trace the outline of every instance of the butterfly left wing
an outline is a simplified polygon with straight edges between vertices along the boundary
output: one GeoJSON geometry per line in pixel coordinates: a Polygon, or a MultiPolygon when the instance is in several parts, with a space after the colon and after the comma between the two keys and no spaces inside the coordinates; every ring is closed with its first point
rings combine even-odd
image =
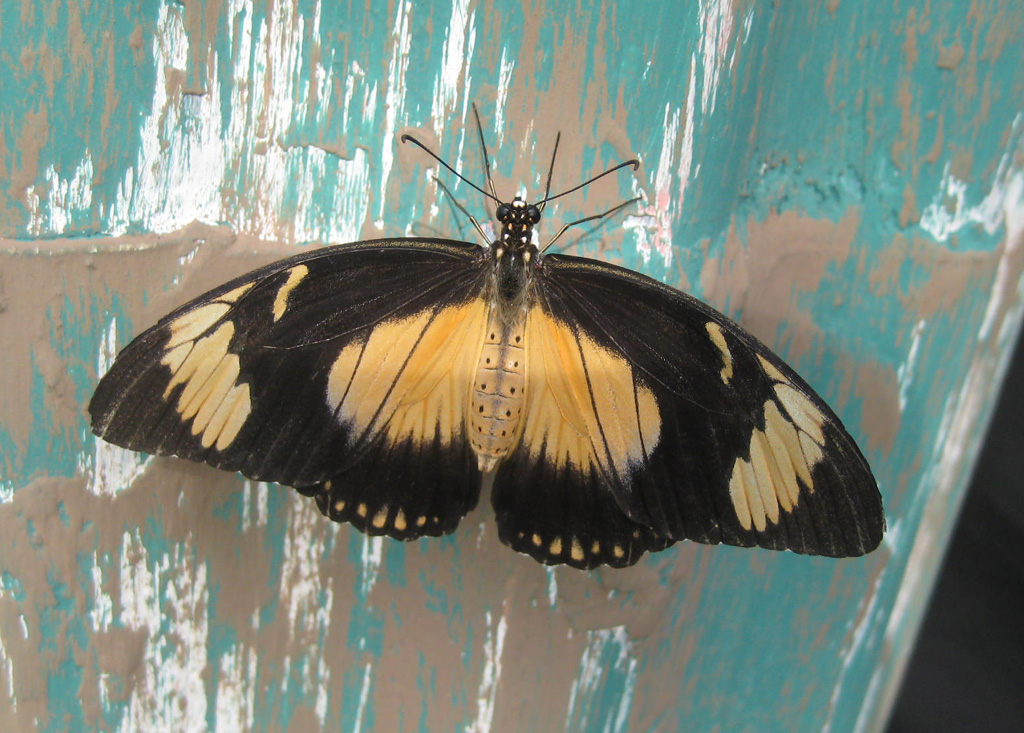
{"type": "Polygon", "coordinates": [[[477,501],[480,478],[461,428],[469,384],[487,319],[482,293],[485,257],[477,246],[440,240],[380,240],[320,249],[290,258],[236,279],[177,309],[126,347],[102,379],[89,406],[94,432],[111,443],[152,454],[179,456],[243,474],[254,479],[280,482],[316,497],[322,512],[339,521],[348,521],[364,531],[406,539],[451,531],[477,501]]]}
{"type": "Polygon", "coordinates": [[[769,548],[840,557],[860,555],[877,547],[885,525],[880,496],[865,459],[838,419],[809,386],[765,346],[726,317],[693,298],[631,271],[579,258],[550,255],[538,272],[538,302],[528,317],[525,419],[521,444],[498,472],[493,497],[501,537],[507,544],[542,561],[585,567],[632,564],[646,550],[657,550],[678,539],[769,548]]]}

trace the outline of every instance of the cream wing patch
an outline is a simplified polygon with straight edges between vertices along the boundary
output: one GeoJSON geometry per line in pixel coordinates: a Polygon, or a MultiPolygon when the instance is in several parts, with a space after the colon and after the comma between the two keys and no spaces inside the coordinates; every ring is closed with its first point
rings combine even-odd
{"type": "Polygon", "coordinates": [[[292,291],[308,274],[308,266],[300,264],[290,269],[287,280],[279,289],[275,297],[273,305],[273,317],[275,322],[279,321],[284,314],[287,307],[288,297],[292,291]]]}
{"type": "Polygon", "coordinates": [[[763,408],[764,430],[753,430],[747,459],[737,457],[732,470],[729,485],[729,494],[741,526],[763,532],[769,524],[778,524],[782,512],[790,513],[798,505],[801,486],[813,494],[812,470],[823,457],[825,415],[771,363],[759,355],[760,363],[765,373],[773,382],[773,397],[765,401],[763,408]]]}
{"type": "Polygon", "coordinates": [[[723,366],[719,374],[724,384],[728,384],[733,375],[733,365],[732,356],[727,344],[724,333],[719,325],[712,321],[708,321],[705,326],[707,332],[712,342],[719,351],[722,357],[723,366]]]}
{"type": "Polygon", "coordinates": [[[202,447],[223,450],[231,444],[251,413],[250,385],[238,381],[240,366],[239,357],[228,350],[236,329],[232,322],[224,319],[233,303],[253,286],[250,282],[222,296],[217,300],[189,311],[169,324],[170,336],[161,362],[170,369],[172,375],[163,395],[167,400],[178,385],[184,385],[174,406],[183,421],[191,421],[191,433],[199,437],[202,447]]]}
{"type": "Polygon", "coordinates": [[[409,438],[418,443],[432,442],[436,432],[444,444],[449,444],[462,433],[470,398],[470,393],[487,323],[486,305],[481,299],[462,306],[444,308],[437,312],[423,311],[409,317],[380,323],[363,339],[349,343],[338,355],[329,374],[326,399],[329,406],[352,431],[352,440],[384,429],[393,444],[409,438]]]}
{"type": "Polygon", "coordinates": [[[653,451],[660,437],[661,417],[654,393],[635,380],[631,365],[622,357],[599,345],[584,333],[574,333],[570,327],[551,318],[538,306],[528,313],[525,337],[527,354],[526,401],[522,430],[523,445],[535,456],[546,453],[546,460],[558,466],[570,464],[584,473],[601,468],[626,478],[630,462],[641,462],[653,451]]]}

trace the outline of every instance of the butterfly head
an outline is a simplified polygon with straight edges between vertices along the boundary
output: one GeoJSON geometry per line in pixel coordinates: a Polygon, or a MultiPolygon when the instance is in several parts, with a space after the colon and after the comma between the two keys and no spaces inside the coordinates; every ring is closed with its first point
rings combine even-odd
{"type": "Polygon", "coordinates": [[[532,244],[533,227],[541,220],[541,211],[537,206],[527,203],[520,196],[516,196],[511,203],[500,203],[496,211],[496,216],[502,226],[500,242],[506,249],[522,249],[532,244]]]}
{"type": "Polygon", "coordinates": [[[537,249],[533,242],[533,228],[540,221],[541,213],[539,207],[527,203],[517,195],[511,203],[500,203],[495,213],[502,227],[499,239],[492,244],[492,254],[495,264],[496,292],[502,302],[509,304],[518,303],[525,296],[530,279],[531,264],[537,256],[537,249]]]}

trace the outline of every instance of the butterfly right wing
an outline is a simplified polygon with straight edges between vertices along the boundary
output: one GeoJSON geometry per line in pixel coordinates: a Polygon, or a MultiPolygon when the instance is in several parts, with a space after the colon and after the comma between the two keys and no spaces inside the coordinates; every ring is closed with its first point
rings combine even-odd
{"type": "Polygon", "coordinates": [[[603,564],[622,566],[680,539],[766,548],[837,557],[860,556],[879,545],[885,525],[881,497],[866,461],[838,418],[797,374],[761,343],[723,315],[691,297],[631,271],[583,258],[549,255],[538,273],[538,302],[531,310],[526,324],[527,372],[522,440],[497,473],[492,496],[502,541],[542,562],[588,568],[603,564]]]}
{"type": "Polygon", "coordinates": [[[477,501],[480,480],[463,429],[468,388],[486,325],[486,303],[482,297],[486,258],[478,246],[439,240],[381,240],[315,250],[274,264],[219,287],[171,313],[123,350],[98,386],[89,407],[94,432],[113,444],[158,455],[175,455],[241,473],[253,479],[279,482],[316,497],[321,510],[333,519],[350,522],[365,531],[407,538],[451,531],[477,501]]]}

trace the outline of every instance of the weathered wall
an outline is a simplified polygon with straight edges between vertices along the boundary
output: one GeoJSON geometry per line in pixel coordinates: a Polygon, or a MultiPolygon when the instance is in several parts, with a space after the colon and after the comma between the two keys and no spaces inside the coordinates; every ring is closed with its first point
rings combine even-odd
{"type": "MultiPolygon", "coordinates": [[[[0,5],[0,573],[0,730],[108,728],[407,730],[847,729],[880,725],[911,641],[1021,312],[1024,204],[1023,22],[1016,3],[904,0],[881,3],[656,3],[334,4],[309,0],[103,3],[53,0],[0,5]],[[116,349],[172,307],[226,279],[310,243],[466,227],[439,201],[420,155],[397,144],[397,134],[413,127],[476,179],[481,173],[468,115],[470,101],[479,104],[494,150],[499,191],[539,191],[556,131],[564,133],[555,184],[563,189],[633,153],[643,161],[633,190],[646,197],[638,212],[570,244],[575,251],[628,265],[709,299],[782,352],[836,408],[869,457],[882,488],[890,529],[881,549],[866,558],[842,561],[686,544],[647,559],[628,571],[548,570],[500,546],[486,502],[453,537],[404,545],[333,526],[296,493],[189,464],[114,450],[89,435],[84,405],[116,349]]],[[[626,177],[563,201],[546,219],[549,228],[631,196],[626,177]]],[[[481,201],[455,186],[473,213],[481,201]]]]}

